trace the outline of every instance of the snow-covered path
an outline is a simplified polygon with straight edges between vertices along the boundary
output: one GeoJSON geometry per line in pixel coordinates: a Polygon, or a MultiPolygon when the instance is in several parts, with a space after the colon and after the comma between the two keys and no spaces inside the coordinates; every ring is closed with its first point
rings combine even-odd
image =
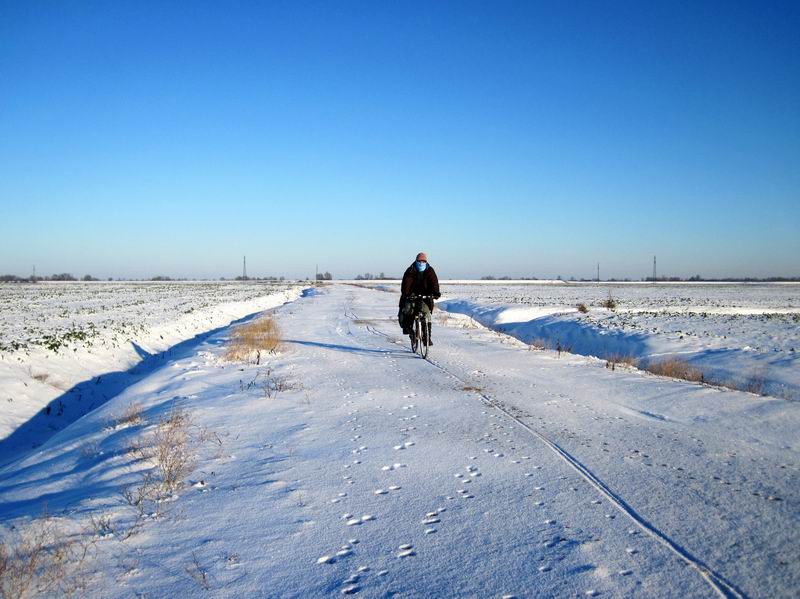
{"type": "Polygon", "coordinates": [[[798,485],[798,404],[645,376],[637,371],[607,371],[599,360],[527,350],[524,345],[455,317],[436,322],[430,363],[411,354],[395,322],[397,295],[338,284],[274,311],[286,339],[286,350],[268,365],[241,367],[223,364],[218,357],[227,332],[210,337],[194,355],[173,362],[54,437],[35,454],[0,471],[0,515],[4,520],[36,513],[46,497],[52,512],[76,519],[119,504],[114,489],[131,480],[133,459],[120,450],[137,431],[111,431],[101,425],[130,402],[140,402],[150,419],[177,403],[190,411],[195,422],[218,432],[223,450],[203,460],[169,514],[126,541],[101,541],[95,594],[177,596],[198,591],[198,570],[213,596],[307,597],[356,592],[363,596],[533,597],[556,596],[792,596],[800,584],[798,485]],[[288,387],[271,400],[250,381],[267,370],[288,387]],[[97,459],[86,459],[85,444],[104,449],[97,459]]]}

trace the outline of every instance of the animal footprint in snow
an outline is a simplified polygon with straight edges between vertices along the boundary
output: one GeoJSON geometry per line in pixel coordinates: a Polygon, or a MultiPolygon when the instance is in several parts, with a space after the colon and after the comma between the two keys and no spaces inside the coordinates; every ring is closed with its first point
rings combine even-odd
{"type": "Polygon", "coordinates": [[[353,585],[345,587],[341,590],[342,595],[343,594],[353,594],[358,593],[359,589],[361,588],[356,585],[353,585]]]}
{"type": "Polygon", "coordinates": [[[390,471],[402,468],[404,468],[408,465],[399,463],[396,463],[392,465],[387,465],[382,467],[381,470],[386,471],[390,471]]]}
{"type": "Polygon", "coordinates": [[[329,555],[325,555],[317,559],[317,564],[326,564],[333,563],[335,562],[335,558],[333,556],[329,555]]]}
{"type": "Polygon", "coordinates": [[[621,576],[627,576],[631,574],[632,574],[632,570],[626,569],[622,570],[621,570],[617,573],[621,576]]]}
{"type": "Polygon", "coordinates": [[[398,549],[400,550],[396,557],[403,558],[411,556],[416,555],[416,554],[413,548],[413,545],[409,544],[402,544],[398,549]]]}
{"type": "Polygon", "coordinates": [[[389,490],[394,491],[400,490],[403,487],[396,485],[391,485],[393,486],[389,486],[389,490]]]}
{"type": "Polygon", "coordinates": [[[552,569],[550,566],[544,565],[546,566],[541,566],[537,569],[541,572],[547,572],[551,570],[552,569]]]}
{"type": "Polygon", "coordinates": [[[378,489],[374,491],[375,496],[376,495],[383,495],[388,494],[388,491],[384,489],[378,489]]]}
{"type": "Polygon", "coordinates": [[[626,552],[631,555],[634,555],[638,553],[638,550],[634,548],[626,548],[626,552]]]}

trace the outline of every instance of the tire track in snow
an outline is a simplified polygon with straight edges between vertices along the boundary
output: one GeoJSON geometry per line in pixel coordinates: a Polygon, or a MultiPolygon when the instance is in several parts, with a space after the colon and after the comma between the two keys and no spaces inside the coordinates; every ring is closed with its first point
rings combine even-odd
{"type": "MultiPolygon", "coordinates": [[[[649,522],[581,462],[547,436],[534,429],[512,413],[500,402],[481,392],[476,390],[472,392],[479,397],[484,404],[499,411],[542,442],[578,473],[586,481],[609,500],[612,504],[652,538],[668,549],[687,565],[696,571],[714,590],[719,596],[727,598],[745,599],[746,595],[732,583],[713,570],[701,560],[682,547],[649,522]]],[[[446,368],[427,357],[425,361],[463,386],[468,386],[468,383],[446,368]]],[[[367,323],[366,331],[395,343],[395,339],[367,323]]],[[[353,320],[358,320],[352,310],[346,315],[353,320]]]]}

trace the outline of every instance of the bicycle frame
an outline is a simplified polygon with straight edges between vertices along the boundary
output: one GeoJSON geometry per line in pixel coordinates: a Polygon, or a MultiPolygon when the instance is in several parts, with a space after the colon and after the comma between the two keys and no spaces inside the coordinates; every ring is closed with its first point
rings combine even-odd
{"type": "Polygon", "coordinates": [[[434,298],[429,295],[418,296],[413,295],[408,297],[408,300],[413,302],[413,328],[414,334],[411,339],[411,344],[412,352],[419,353],[424,360],[427,357],[429,349],[429,333],[428,328],[431,321],[429,315],[428,317],[422,307],[423,300],[434,298]]]}

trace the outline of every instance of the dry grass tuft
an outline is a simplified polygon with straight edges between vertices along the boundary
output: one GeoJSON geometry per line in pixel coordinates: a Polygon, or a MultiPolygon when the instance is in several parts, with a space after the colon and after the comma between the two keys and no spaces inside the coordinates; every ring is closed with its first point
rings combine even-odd
{"type": "Polygon", "coordinates": [[[191,422],[187,412],[180,410],[173,410],[168,416],[160,420],[151,439],[150,456],[155,464],[163,490],[168,493],[173,492],[179,488],[192,469],[193,459],[192,447],[194,443],[190,431],[191,422]]]}
{"type": "Polygon", "coordinates": [[[576,307],[579,313],[588,313],[589,309],[586,305],[585,303],[578,303],[576,307]]]}
{"type": "Polygon", "coordinates": [[[129,426],[137,425],[143,423],[143,410],[141,404],[135,402],[128,405],[128,407],[119,415],[113,418],[112,428],[123,428],[129,426]]]}
{"type": "Polygon", "coordinates": [[[548,347],[548,343],[546,339],[540,338],[534,338],[528,342],[529,350],[546,350],[548,347]]]}
{"type": "Polygon", "coordinates": [[[0,597],[4,599],[30,597],[42,595],[53,596],[76,596],[84,586],[83,568],[89,552],[93,545],[68,539],[66,531],[62,530],[50,516],[46,515],[42,518],[37,519],[24,526],[3,530],[0,542],[0,597]]]}
{"type": "Polygon", "coordinates": [[[638,366],[638,361],[635,357],[630,355],[625,355],[615,354],[608,357],[606,363],[606,368],[610,368],[612,371],[615,370],[617,365],[623,365],[635,368],[639,367],[638,366]]]}
{"type": "Polygon", "coordinates": [[[643,369],[653,374],[695,382],[706,382],[702,371],[692,366],[684,360],[677,358],[668,358],[668,359],[647,364],[643,369]]]}
{"type": "Polygon", "coordinates": [[[225,354],[225,359],[232,361],[249,361],[253,358],[256,364],[260,364],[262,352],[273,354],[280,350],[281,342],[281,335],[278,325],[272,317],[266,316],[236,328],[231,337],[230,344],[225,354]]]}
{"type": "Polygon", "coordinates": [[[468,392],[472,392],[480,394],[484,391],[482,387],[470,385],[467,385],[462,387],[462,391],[468,392]]]}
{"type": "Polygon", "coordinates": [[[601,304],[601,306],[610,310],[615,310],[617,306],[617,302],[616,301],[611,295],[611,293],[609,293],[608,299],[604,300],[601,304]]]}

